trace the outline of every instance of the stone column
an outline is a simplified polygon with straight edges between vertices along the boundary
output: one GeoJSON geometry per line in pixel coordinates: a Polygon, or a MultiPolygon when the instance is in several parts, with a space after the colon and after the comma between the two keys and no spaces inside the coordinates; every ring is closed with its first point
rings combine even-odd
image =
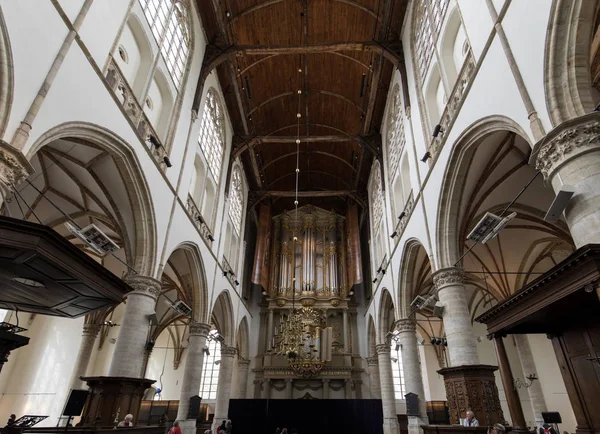
{"type": "MultiPolygon", "coordinates": [[[[524,376],[534,375],[539,378],[530,345],[526,335],[515,334],[517,335],[513,335],[515,339],[523,373],[524,376]]],[[[533,380],[527,390],[531,403],[536,427],[541,427],[544,422],[541,413],[548,411],[540,380],[533,380]]]]}
{"type": "Polygon", "coordinates": [[[346,354],[350,353],[349,331],[349,327],[348,314],[347,309],[343,309],[343,335],[344,351],[346,354]]]}
{"type": "Polygon", "coordinates": [[[323,399],[329,399],[330,393],[330,380],[328,379],[324,379],[322,380],[323,384],[323,399]]]}
{"type": "Polygon", "coordinates": [[[85,376],[93,350],[96,338],[100,330],[101,326],[100,324],[83,324],[82,340],[79,349],[72,377],[71,378],[69,389],[78,389],[87,388],[86,384],[79,378],[85,376]]]}
{"type": "Polygon", "coordinates": [[[264,379],[263,382],[262,387],[263,385],[263,399],[270,399],[271,386],[270,381],[269,379],[264,379]]]}
{"type": "Polygon", "coordinates": [[[406,393],[413,393],[418,395],[420,417],[409,416],[408,419],[409,424],[408,429],[410,433],[418,434],[420,430],[419,426],[428,424],[425,402],[425,398],[422,374],[420,365],[417,345],[416,326],[416,321],[413,319],[402,319],[397,322],[398,342],[401,347],[401,353],[405,384],[406,393]]]}
{"type": "Polygon", "coordinates": [[[344,389],[345,399],[354,399],[352,387],[353,385],[353,383],[351,379],[345,379],[344,382],[344,389]]]}
{"type": "Polygon", "coordinates": [[[370,398],[373,399],[381,399],[381,385],[380,380],[378,360],[377,355],[372,357],[368,357],[367,360],[369,378],[370,398]]]}
{"type": "Polygon", "coordinates": [[[188,329],[189,339],[189,344],[187,350],[187,354],[183,376],[177,418],[180,422],[180,426],[184,434],[195,434],[196,430],[196,419],[188,419],[189,403],[190,398],[199,394],[203,371],[204,349],[206,345],[206,341],[211,328],[209,324],[191,322],[188,329]]]}
{"type": "Polygon", "coordinates": [[[250,360],[245,359],[238,357],[237,363],[238,373],[238,381],[237,392],[236,397],[242,399],[246,399],[247,389],[248,375],[250,360]]]}
{"type": "Polygon", "coordinates": [[[391,363],[390,344],[380,344],[376,346],[379,364],[380,379],[383,413],[383,430],[384,434],[399,434],[400,432],[396,413],[395,396],[391,363]]]}
{"type": "Polygon", "coordinates": [[[212,429],[214,433],[223,420],[226,420],[228,415],[228,408],[231,392],[231,385],[234,359],[237,353],[237,349],[233,347],[222,345],[221,350],[221,360],[219,373],[217,395],[214,419],[212,429]]]}
{"type": "Polygon", "coordinates": [[[512,421],[514,431],[528,432],[524,416],[519,396],[514,386],[512,372],[502,337],[500,336],[494,336],[493,340],[499,366],[500,373],[508,406],[512,421]]]}
{"type": "Polygon", "coordinates": [[[3,140],[0,140],[0,206],[4,203],[5,199],[11,194],[12,189],[16,187],[27,178],[30,173],[33,173],[34,169],[29,162],[21,152],[3,140]]]}
{"type": "Polygon", "coordinates": [[[600,113],[594,112],[566,121],[555,128],[534,146],[530,163],[535,162],[536,169],[543,174],[545,181],[550,182],[555,192],[559,191],[563,185],[571,185],[574,189],[574,193],[564,212],[565,218],[575,245],[578,248],[590,243],[600,243],[600,175],[600,113]]]}
{"type": "Polygon", "coordinates": [[[286,379],[286,399],[293,399],[293,380],[291,379],[286,379]]]}
{"type": "Polygon", "coordinates": [[[439,300],[443,306],[443,321],[447,340],[451,366],[475,365],[479,363],[476,340],[473,331],[464,284],[464,271],[458,267],[453,267],[440,270],[434,273],[433,280],[438,292],[439,300]]]}
{"type": "Polygon", "coordinates": [[[149,316],[155,312],[156,301],[161,288],[161,282],[151,277],[133,275],[126,278],[126,282],[135,290],[126,295],[126,305],[109,372],[110,377],[120,377],[139,378],[144,362],[144,355],[150,323],[149,316]]]}
{"type": "Polygon", "coordinates": [[[266,351],[268,352],[272,347],[272,341],[274,325],[274,313],[273,309],[269,309],[268,313],[267,330],[267,334],[266,351]]]}

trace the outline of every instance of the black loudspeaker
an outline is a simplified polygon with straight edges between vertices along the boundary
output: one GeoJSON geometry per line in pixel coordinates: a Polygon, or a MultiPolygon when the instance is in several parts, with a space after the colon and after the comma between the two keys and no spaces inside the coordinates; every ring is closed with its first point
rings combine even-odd
{"type": "Polygon", "coordinates": [[[198,419],[200,412],[200,410],[201,398],[197,395],[193,396],[189,399],[189,407],[187,419],[198,419]]]}
{"type": "Polygon", "coordinates": [[[411,392],[405,395],[406,405],[407,416],[420,416],[419,405],[419,399],[418,395],[411,392]]]}
{"type": "Polygon", "coordinates": [[[562,420],[559,412],[542,412],[542,416],[544,421],[544,423],[553,424],[558,424],[562,423],[562,420]]]}
{"type": "Polygon", "coordinates": [[[63,416],[80,416],[82,412],[84,406],[88,395],[88,390],[78,389],[72,389],[65,407],[63,412],[63,416]]]}

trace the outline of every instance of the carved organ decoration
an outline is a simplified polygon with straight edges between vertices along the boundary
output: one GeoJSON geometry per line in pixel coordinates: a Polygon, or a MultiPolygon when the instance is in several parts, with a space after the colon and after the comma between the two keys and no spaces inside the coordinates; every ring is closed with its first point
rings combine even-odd
{"type": "Polygon", "coordinates": [[[271,265],[271,296],[275,298],[291,298],[312,297],[329,299],[346,297],[346,258],[344,221],[345,217],[309,205],[298,209],[298,213],[286,212],[273,218],[273,231],[271,235],[271,249],[273,253],[271,265]]]}

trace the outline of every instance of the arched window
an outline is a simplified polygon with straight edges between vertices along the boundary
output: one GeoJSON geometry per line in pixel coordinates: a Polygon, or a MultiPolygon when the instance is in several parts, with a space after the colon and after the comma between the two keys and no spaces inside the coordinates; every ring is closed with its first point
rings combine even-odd
{"type": "Polygon", "coordinates": [[[406,398],[404,396],[405,392],[405,384],[401,351],[401,348],[397,340],[398,331],[395,331],[392,339],[392,343],[391,360],[395,398],[397,400],[402,400],[406,398]]]}
{"type": "Polygon", "coordinates": [[[376,236],[379,232],[382,220],[383,212],[383,200],[381,180],[381,172],[379,164],[377,162],[374,168],[374,172],[372,181],[371,198],[372,203],[373,223],[373,231],[376,236]]]}
{"type": "Polygon", "coordinates": [[[218,184],[220,176],[224,151],[225,138],[223,113],[216,92],[210,88],[207,94],[203,112],[199,138],[198,141],[208,165],[214,180],[218,184]]]}
{"type": "Polygon", "coordinates": [[[399,86],[397,84],[392,94],[392,98],[391,105],[388,117],[387,137],[388,139],[388,154],[389,176],[390,182],[392,182],[399,166],[400,159],[405,143],[405,138],[403,121],[402,116],[402,104],[401,102],[399,86]]]}
{"type": "Polygon", "coordinates": [[[219,373],[221,357],[221,346],[218,339],[219,335],[217,330],[213,329],[208,333],[207,342],[208,354],[204,354],[202,377],[199,395],[203,400],[215,400],[217,393],[219,373]]]}
{"type": "Polygon", "coordinates": [[[426,76],[429,65],[434,52],[434,44],[439,34],[448,6],[449,0],[418,0],[414,14],[414,19],[413,23],[414,29],[414,45],[415,57],[420,77],[422,82],[426,76]]]}
{"type": "Polygon", "coordinates": [[[183,1],[165,0],[139,0],[154,37],[160,48],[161,54],[167,66],[167,68],[177,88],[179,87],[182,81],[189,52],[190,40],[188,14],[187,8],[183,1]]]}
{"type": "Polygon", "coordinates": [[[230,194],[229,215],[235,231],[238,237],[240,236],[242,217],[243,201],[242,180],[240,168],[236,167],[233,172],[232,175],[230,187],[230,194]]]}

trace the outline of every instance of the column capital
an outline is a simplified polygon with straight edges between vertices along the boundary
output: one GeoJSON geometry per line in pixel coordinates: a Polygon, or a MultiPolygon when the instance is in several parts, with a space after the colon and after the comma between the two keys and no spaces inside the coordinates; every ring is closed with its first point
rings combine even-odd
{"type": "Polygon", "coordinates": [[[148,276],[134,275],[129,275],[124,279],[127,284],[133,288],[133,292],[142,294],[147,295],[155,299],[159,297],[158,296],[162,287],[162,283],[158,280],[148,276]]]}
{"type": "Polygon", "coordinates": [[[366,359],[368,366],[378,366],[379,362],[377,356],[373,356],[371,357],[367,357],[366,359]]]}
{"type": "Polygon", "coordinates": [[[238,366],[243,367],[248,367],[250,363],[250,360],[239,357],[237,361],[238,365],[238,366]]]}
{"type": "Polygon", "coordinates": [[[1,139],[0,141],[0,187],[10,190],[21,183],[23,181],[34,171],[33,167],[26,158],[20,151],[1,139]]]}
{"type": "Polygon", "coordinates": [[[556,171],[565,163],[578,155],[592,151],[600,151],[600,113],[593,112],[588,114],[566,121],[556,127],[534,146],[531,156],[530,163],[535,163],[536,169],[540,171],[546,180],[552,177],[556,171]]]}
{"type": "Polygon", "coordinates": [[[210,331],[211,327],[209,324],[193,322],[193,321],[189,323],[189,328],[188,332],[190,336],[198,336],[207,337],[210,331]]]}
{"type": "Polygon", "coordinates": [[[395,329],[400,333],[413,333],[413,335],[416,331],[416,320],[411,318],[406,318],[396,321],[395,325],[395,329]]]}
{"type": "Polygon", "coordinates": [[[221,357],[235,357],[237,354],[237,348],[232,346],[221,345],[221,357]]]}
{"type": "Polygon", "coordinates": [[[454,285],[460,285],[464,284],[464,276],[465,278],[464,270],[460,267],[447,267],[449,268],[444,268],[437,271],[433,274],[433,280],[435,288],[439,291],[447,286],[454,285]]]}
{"type": "Polygon", "coordinates": [[[96,337],[98,334],[101,328],[101,324],[97,324],[92,323],[88,324],[83,324],[82,336],[91,336],[96,337]]]}
{"type": "Polygon", "coordinates": [[[384,354],[388,354],[389,355],[391,351],[391,347],[389,343],[385,343],[383,344],[377,344],[376,347],[376,351],[378,355],[384,354]]]}

